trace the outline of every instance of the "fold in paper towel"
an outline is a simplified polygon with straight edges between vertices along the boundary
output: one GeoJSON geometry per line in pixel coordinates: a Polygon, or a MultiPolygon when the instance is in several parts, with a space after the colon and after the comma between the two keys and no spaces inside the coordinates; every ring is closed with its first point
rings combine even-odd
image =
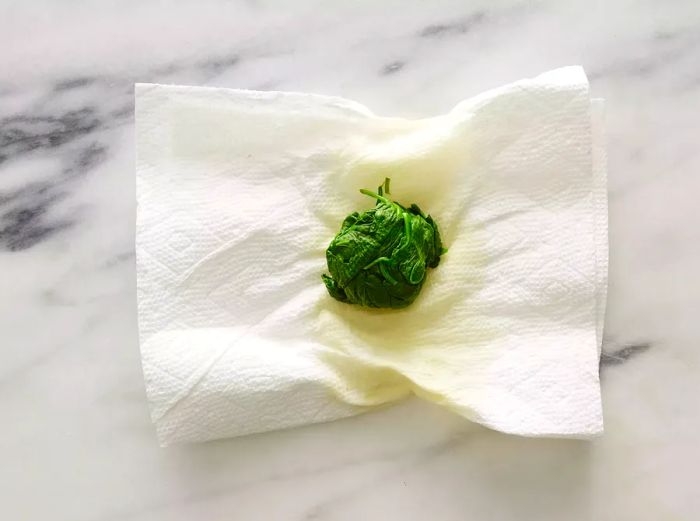
{"type": "Polygon", "coordinates": [[[497,89],[460,103],[447,115],[418,120],[378,117],[359,104],[343,99],[307,94],[136,84],[137,170],[137,288],[141,353],[152,416],[161,444],[228,437],[347,417],[414,393],[495,430],[530,436],[588,437],[603,431],[598,366],[607,279],[607,207],[601,101],[591,101],[586,76],[580,67],[567,67],[497,89]],[[413,305],[403,310],[369,310],[340,303],[328,296],[319,276],[326,271],[324,251],[347,214],[373,205],[358,189],[375,187],[391,176],[394,199],[406,203],[416,202],[438,220],[448,251],[413,305]]]}

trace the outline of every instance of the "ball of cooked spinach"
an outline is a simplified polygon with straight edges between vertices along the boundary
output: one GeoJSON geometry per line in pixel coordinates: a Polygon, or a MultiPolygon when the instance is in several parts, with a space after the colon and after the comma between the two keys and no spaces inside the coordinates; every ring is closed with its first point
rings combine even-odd
{"type": "Polygon", "coordinates": [[[323,274],[322,278],[330,295],[341,302],[376,308],[403,308],[412,303],[419,294],[425,280],[427,268],[438,267],[441,255],[448,251],[443,247],[437,224],[430,215],[426,216],[416,204],[406,207],[388,198],[390,183],[388,178],[378,188],[376,193],[363,189],[359,192],[377,199],[375,207],[362,213],[355,212],[346,217],[339,232],[331,242],[326,251],[326,258],[330,276],[323,274]]]}

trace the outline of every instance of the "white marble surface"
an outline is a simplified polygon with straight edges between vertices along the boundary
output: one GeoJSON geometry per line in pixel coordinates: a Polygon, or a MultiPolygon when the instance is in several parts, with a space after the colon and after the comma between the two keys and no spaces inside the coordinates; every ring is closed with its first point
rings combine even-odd
{"type": "Polygon", "coordinates": [[[700,220],[696,203],[700,190],[700,5],[697,1],[535,2],[442,1],[324,2],[215,1],[193,2],[26,2],[0,1],[0,519],[33,521],[290,520],[672,520],[698,520],[700,369],[698,350],[700,299],[700,220]],[[456,102],[483,89],[560,66],[581,63],[587,68],[595,95],[608,99],[611,267],[602,374],[606,434],[593,442],[523,439],[490,432],[417,401],[337,423],[199,445],[159,449],[147,410],[136,339],[134,262],[133,81],[144,81],[319,92],[357,99],[382,115],[420,116],[446,111],[456,102]]]}

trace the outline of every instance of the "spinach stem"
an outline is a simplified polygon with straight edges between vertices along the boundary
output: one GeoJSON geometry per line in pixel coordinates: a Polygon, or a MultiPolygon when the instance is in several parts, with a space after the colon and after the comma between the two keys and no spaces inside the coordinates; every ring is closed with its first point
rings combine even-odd
{"type": "Polygon", "coordinates": [[[365,195],[367,195],[384,203],[388,205],[393,205],[392,201],[385,197],[369,190],[365,189],[360,189],[360,192],[365,195]]]}
{"type": "Polygon", "coordinates": [[[405,236],[408,244],[411,240],[412,230],[410,216],[407,211],[403,215],[405,236]]]}
{"type": "Polygon", "coordinates": [[[397,280],[393,278],[386,268],[386,263],[381,263],[380,266],[380,270],[385,279],[392,285],[396,285],[398,282],[397,280]]]}
{"type": "Polygon", "coordinates": [[[364,267],[363,269],[368,269],[378,263],[383,262],[389,261],[391,260],[387,257],[379,257],[364,267]]]}

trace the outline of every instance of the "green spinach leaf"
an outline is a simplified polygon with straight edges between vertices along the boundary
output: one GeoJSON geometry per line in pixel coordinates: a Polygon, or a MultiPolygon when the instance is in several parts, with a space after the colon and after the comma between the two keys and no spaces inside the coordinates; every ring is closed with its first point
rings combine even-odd
{"type": "Polygon", "coordinates": [[[376,193],[363,189],[359,191],[377,200],[375,207],[362,213],[355,212],[346,217],[339,232],[331,242],[326,251],[326,258],[330,276],[323,273],[322,278],[330,295],[341,302],[377,308],[403,308],[412,303],[420,292],[426,277],[427,268],[438,267],[441,255],[447,251],[442,244],[437,224],[431,216],[426,216],[416,204],[406,207],[390,199],[390,179],[386,178],[383,184],[379,186],[376,193]]]}

